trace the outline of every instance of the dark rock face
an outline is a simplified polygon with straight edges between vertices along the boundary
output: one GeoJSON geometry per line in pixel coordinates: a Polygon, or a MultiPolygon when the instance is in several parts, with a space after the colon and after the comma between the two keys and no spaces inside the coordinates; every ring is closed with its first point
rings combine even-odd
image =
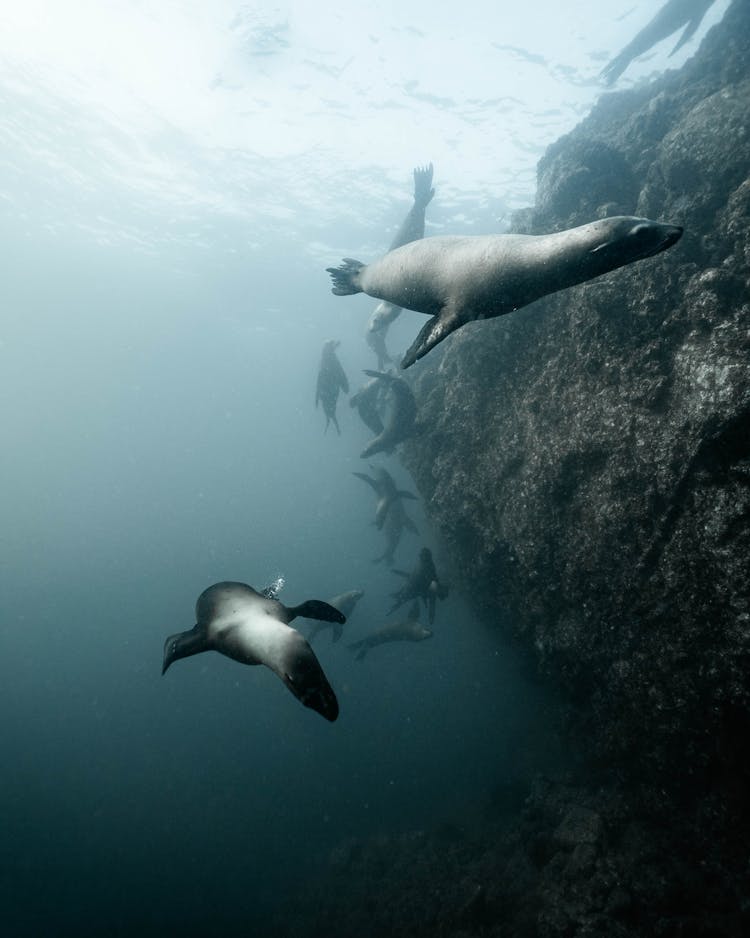
{"type": "Polygon", "coordinates": [[[750,470],[750,2],[736,0],[690,64],[647,87],[603,97],[588,119],[550,149],[540,163],[537,205],[516,219],[516,229],[536,233],[564,229],[607,214],[633,213],[686,226],[682,242],[665,253],[562,293],[501,319],[466,325],[410,371],[424,432],[405,446],[404,457],[452,562],[452,582],[461,583],[483,618],[525,649],[569,710],[571,736],[585,751],[587,769],[572,781],[538,780],[513,818],[477,839],[464,835],[445,845],[424,834],[418,843],[361,844],[335,872],[339,895],[366,896],[336,903],[322,886],[315,899],[321,935],[588,936],[738,936],[750,933],[750,470]]]}
{"type": "Polygon", "coordinates": [[[636,94],[605,96],[587,120],[551,148],[539,165],[539,202],[525,224],[533,232],[565,228],[611,212],[630,212],[686,225],[683,241],[668,252],[540,302],[503,319],[466,326],[428,359],[416,381],[421,421],[431,429],[406,449],[406,460],[465,582],[487,612],[512,623],[523,644],[533,649],[544,672],[569,693],[600,757],[660,786],[676,775],[714,779],[750,765],[750,290],[750,4],[736,2],[687,68],[636,94]]]}

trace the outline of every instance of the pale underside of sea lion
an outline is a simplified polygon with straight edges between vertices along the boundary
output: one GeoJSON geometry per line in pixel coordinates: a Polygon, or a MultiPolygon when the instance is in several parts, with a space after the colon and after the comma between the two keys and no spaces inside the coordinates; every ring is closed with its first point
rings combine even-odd
{"type": "Polygon", "coordinates": [[[314,618],[337,623],[345,623],[345,616],[337,609],[320,600],[309,600],[296,607],[289,607],[243,583],[222,582],[205,589],[196,602],[196,624],[192,629],[171,635],[165,640],[162,675],[175,660],[211,650],[217,651],[241,663],[251,665],[265,665],[275,672],[294,695],[306,706],[315,710],[331,722],[338,717],[338,702],[317,658],[306,639],[288,624],[296,617],[314,618]]]}

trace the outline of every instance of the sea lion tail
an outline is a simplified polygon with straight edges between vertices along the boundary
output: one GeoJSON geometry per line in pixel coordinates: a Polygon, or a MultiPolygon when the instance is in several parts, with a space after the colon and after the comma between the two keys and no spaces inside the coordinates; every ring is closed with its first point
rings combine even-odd
{"type": "Polygon", "coordinates": [[[360,273],[365,266],[362,262],[351,258],[343,258],[343,264],[337,268],[326,268],[326,270],[331,276],[333,282],[332,291],[333,295],[350,295],[362,292],[362,288],[359,284],[360,273]]]}
{"type": "Polygon", "coordinates": [[[312,599],[294,607],[286,607],[291,617],[290,621],[297,617],[308,618],[342,624],[346,623],[346,617],[337,609],[327,602],[312,599]]]}

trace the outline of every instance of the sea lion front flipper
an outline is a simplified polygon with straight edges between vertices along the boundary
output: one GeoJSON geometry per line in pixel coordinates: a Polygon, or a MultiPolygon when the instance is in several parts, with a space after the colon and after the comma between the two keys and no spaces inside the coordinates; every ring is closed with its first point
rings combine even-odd
{"type": "Polygon", "coordinates": [[[425,355],[451,333],[462,325],[462,321],[456,311],[445,306],[438,315],[434,316],[423,326],[414,342],[403,357],[401,364],[402,369],[408,368],[425,355]]]}
{"type": "Polygon", "coordinates": [[[338,642],[341,638],[343,634],[343,628],[341,624],[335,623],[332,627],[332,642],[334,643],[338,642]]]}
{"type": "Polygon", "coordinates": [[[297,617],[301,617],[343,624],[346,622],[346,617],[337,609],[326,602],[312,599],[294,607],[286,607],[290,617],[290,622],[297,617]]]}
{"type": "Polygon", "coordinates": [[[397,490],[397,495],[402,498],[405,498],[413,500],[418,500],[418,496],[412,493],[407,490],[397,490]]]}
{"type": "Polygon", "coordinates": [[[379,495],[380,494],[379,487],[376,481],[365,473],[356,472],[352,472],[352,474],[364,481],[379,495]]]}
{"type": "Polygon", "coordinates": [[[414,621],[419,619],[420,609],[419,600],[415,599],[408,613],[408,619],[414,621]]]}
{"type": "Polygon", "coordinates": [[[407,579],[409,578],[411,574],[405,571],[400,570],[395,568],[392,568],[392,572],[402,577],[407,579]]]}

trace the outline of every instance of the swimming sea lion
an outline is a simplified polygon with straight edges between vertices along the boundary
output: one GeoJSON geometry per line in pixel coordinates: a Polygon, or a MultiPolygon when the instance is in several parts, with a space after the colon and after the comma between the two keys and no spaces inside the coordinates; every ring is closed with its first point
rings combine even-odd
{"type": "Polygon", "coordinates": [[[378,452],[384,451],[390,453],[396,445],[415,434],[416,410],[416,403],[412,390],[405,380],[389,373],[365,370],[366,374],[383,382],[388,390],[383,419],[383,429],[365,448],[359,456],[366,458],[378,452]]]}
{"type": "MultiPolygon", "coordinates": [[[[328,604],[339,611],[348,620],[358,602],[364,595],[364,591],[360,589],[355,589],[336,596],[328,600],[328,604]]],[[[343,633],[343,628],[342,623],[329,621],[318,621],[312,628],[307,637],[310,642],[317,636],[320,631],[328,627],[332,627],[332,642],[337,642],[343,633]]]]}
{"type": "Polygon", "coordinates": [[[340,430],[336,416],[336,407],[338,396],[341,390],[348,394],[349,384],[346,375],[335,351],[340,343],[334,340],[327,340],[323,346],[317,379],[315,404],[321,403],[326,417],[325,433],[331,420],[340,436],[340,430]]]}
{"type": "Polygon", "coordinates": [[[393,562],[394,553],[404,529],[418,533],[418,529],[413,521],[407,514],[403,504],[403,498],[416,500],[416,496],[409,491],[398,489],[395,480],[384,467],[371,466],[372,477],[364,473],[354,472],[353,474],[367,483],[374,491],[378,499],[375,514],[375,523],[378,529],[383,530],[386,538],[386,552],[374,559],[374,563],[384,560],[389,563],[393,562]]]}
{"type": "Polygon", "coordinates": [[[367,427],[377,436],[383,431],[383,423],[379,412],[384,384],[377,378],[370,378],[355,394],[350,397],[350,406],[357,409],[358,414],[367,427]]]}
{"type": "Polygon", "coordinates": [[[496,317],[519,309],[537,299],[660,252],[675,244],[682,235],[683,228],[631,216],[615,216],[557,233],[539,236],[511,234],[468,236],[437,236],[415,241],[393,251],[368,266],[348,257],[340,268],[327,268],[333,280],[332,292],[338,296],[361,292],[432,316],[402,360],[402,368],[408,368],[452,332],[472,320],[496,317]]]}
{"type": "MultiPolygon", "coordinates": [[[[426,208],[434,195],[434,188],[432,188],[433,166],[431,162],[428,167],[414,168],[414,203],[388,248],[391,251],[413,241],[424,237],[425,219],[426,208]]],[[[378,359],[378,369],[382,371],[392,361],[385,347],[385,337],[389,327],[401,313],[401,307],[387,302],[380,302],[372,313],[366,331],[366,340],[368,345],[375,353],[378,359]]]]}
{"type": "Polygon", "coordinates": [[[601,76],[608,85],[612,85],[634,59],[647,52],[650,48],[671,35],[682,26],[686,27],[675,47],[670,51],[670,56],[679,50],[694,34],[708,10],[716,0],[669,0],[652,19],[616,57],[609,62],[601,72],[601,76]]]}
{"type": "Polygon", "coordinates": [[[385,551],[372,561],[376,563],[383,561],[389,564],[393,563],[395,552],[404,530],[408,530],[415,534],[419,533],[416,524],[407,514],[402,498],[399,497],[393,500],[386,514],[382,528],[386,543],[385,551]]]}
{"type": "Polygon", "coordinates": [[[288,624],[298,616],[339,623],[345,622],[345,616],[337,609],[320,600],[309,600],[296,607],[288,607],[245,584],[236,582],[220,582],[206,589],[199,597],[196,604],[196,624],[192,629],[169,636],[165,642],[162,672],[164,674],[173,661],[209,650],[215,650],[241,663],[251,665],[264,664],[273,670],[304,705],[317,711],[329,721],[335,721],[339,711],[337,699],[314,653],[305,638],[288,624]]]}
{"type": "Polygon", "coordinates": [[[381,644],[398,641],[422,641],[432,636],[432,631],[419,623],[419,603],[415,601],[410,609],[407,620],[388,624],[366,636],[365,638],[350,644],[349,649],[357,651],[356,660],[362,660],[370,649],[381,644]]]}
{"type": "Polygon", "coordinates": [[[436,599],[445,599],[448,594],[447,585],[440,583],[430,549],[424,547],[420,552],[416,566],[410,573],[394,569],[393,572],[407,580],[403,586],[393,594],[395,601],[388,613],[389,615],[407,601],[422,599],[427,606],[430,625],[434,622],[436,599]]]}

